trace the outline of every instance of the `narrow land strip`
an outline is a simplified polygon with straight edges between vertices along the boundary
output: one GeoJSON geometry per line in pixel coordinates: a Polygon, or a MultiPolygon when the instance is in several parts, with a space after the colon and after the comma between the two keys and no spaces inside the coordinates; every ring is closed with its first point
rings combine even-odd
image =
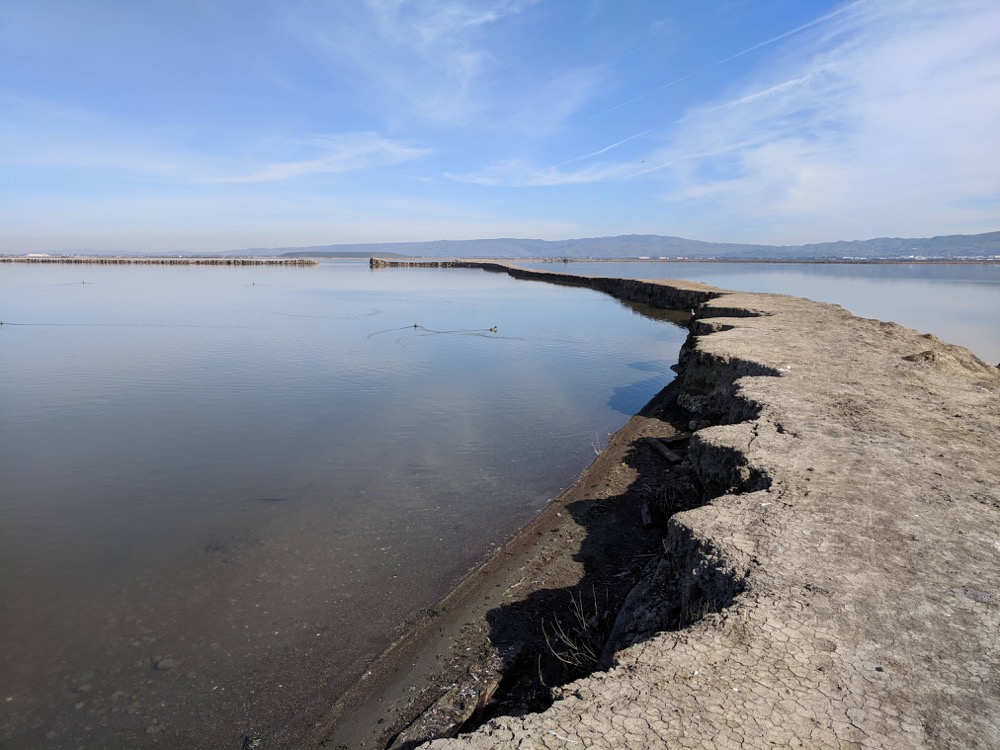
{"type": "MultiPolygon", "coordinates": [[[[474,701],[486,723],[468,734],[431,743],[434,750],[465,748],[832,747],[922,747],[993,748],[1000,744],[1000,372],[966,350],[891,323],[859,318],[839,307],[781,295],[732,293],[688,283],[612,280],[525,271],[493,263],[462,263],[527,278],[592,287],[631,301],[695,311],[689,339],[682,350],[678,381],[643,417],[651,422],[632,422],[577,487],[584,495],[562,498],[519,537],[520,550],[503,551],[467,595],[463,643],[482,642],[509,683],[473,685],[484,672],[466,666],[465,688],[456,680],[451,702],[430,701],[426,716],[474,701]],[[517,587],[543,579],[562,547],[581,565],[577,583],[598,567],[606,529],[585,519],[635,511],[652,499],[666,523],[661,550],[648,565],[622,568],[632,592],[611,604],[585,602],[579,627],[552,615],[545,642],[553,657],[568,656],[590,631],[603,642],[586,675],[554,687],[541,666],[536,680],[524,679],[523,643],[498,626],[555,593],[582,593],[578,585],[555,581],[518,600],[517,587]],[[528,550],[526,539],[567,514],[582,528],[550,539],[546,554],[528,550]],[[693,431],[676,466],[639,438],[682,440],[684,426],[693,431]],[[545,710],[502,694],[514,682],[513,694],[542,684],[552,702],[545,710]],[[611,494],[599,494],[602,480],[614,484],[611,494]]],[[[413,747],[427,735],[419,719],[396,738],[396,747],[413,747]]],[[[633,519],[631,554],[638,559],[649,531],[633,519]]],[[[478,722],[439,722],[436,731],[450,733],[478,722]]],[[[443,630],[430,634],[448,644],[453,633],[443,630]]]]}
{"type": "Polygon", "coordinates": [[[168,265],[231,266],[311,266],[319,264],[317,260],[310,258],[208,258],[172,257],[105,256],[1,256],[0,263],[70,264],[113,265],[168,265]]]}

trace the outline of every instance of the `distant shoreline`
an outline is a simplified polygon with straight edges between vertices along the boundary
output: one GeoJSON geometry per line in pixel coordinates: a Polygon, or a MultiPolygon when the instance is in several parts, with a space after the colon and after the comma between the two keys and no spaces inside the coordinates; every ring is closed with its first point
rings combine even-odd
{"type": "Polygon", "coordinates": [[[48,256],[0,256],[0,262],[9,263],[79,264],[122,265],[206,265],[229,266],[308,266],[318,265],[318,260],[307,258],[163,258],[132,256],[82,256],[70,257],[48,256]]]}
{"type": "MultiPolygon", "coordinates": [[[[135,264],[168,265],[227,265],[232,266],[255,265],[294,265],[313,266],[324,260],[368,260],[372,258],[397,262],[443,263],[455,262],[457,258],[413,256],[399,256],[385,259],[381,254],[332,257],[318,254],[314,256],[297,255],[293,257],[171,257],[121,256],[0,256],[0,263],[135,264]]],[[[687,257],[681,258],[541,258],[537,257],[501,258],[480,258],[484,262],[565,264],[584,263],[690,263],[757,264],[834,265],[955,265],[1000,264],[1000,257],[986,258],[930,258],[908,259],[888,258],[880,259],[852,258],[706,258],[687,257]]]]}
{"type": "Polygon", "coordinates": [[[970,258],[959,259],[939,258],[905,259],[802,259],[790,258],[786,259],[770,258],[593,258],[587,259],[575,258],[573,259],[517,259],[518,262],[563,263],[632,263],[737,263],[760,264],[793,264],[864,265],[910,265],[914,264],[939,265],[1000,264],[1000,258],[984,258],[980,259],[970,258]]]}
{"type": "Polygon", "coordinates": [[[1000,264],[1000,258],[966,259],[931,258],[919,259],[777,259],[755,258],[575,258],[567,259],[545,258],[429,258],[417,257],[402,259],[384,259],[373,256],[372,260],[389,264],[430,266],[437,265],[451,265],[455,263],[513,263],[517,264],[530,263],[560,265],[584,263],[705,263],[732,264],[784,264],[807,265],[961,265],[1000,264]]]}

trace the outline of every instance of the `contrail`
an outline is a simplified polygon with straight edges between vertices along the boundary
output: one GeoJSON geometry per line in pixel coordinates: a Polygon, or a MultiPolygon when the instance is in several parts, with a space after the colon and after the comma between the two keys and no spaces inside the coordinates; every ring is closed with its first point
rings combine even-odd
{"type": "Polygon", "coordinates": [[[815,19],[784,33],[754,45],[734,54],[703,67],[613,107],[594,115],[592,119],[596,119],[673,86],[705,71],[726,63],[764,47],[787,38],[838,16],[867,1],[865,0],[856,0],[847,5],[815,19]]]}
{"type": "Polygon", "coordinates": [[[586,154],[571,158],[555,165],[551,168],[555,169],[574,162],[587,159],[598,156],[611,150],[631,140],[652,132],[653,128],[651,128],[638,133],[634,134],[614,143],[592,152],[586,154]]]}

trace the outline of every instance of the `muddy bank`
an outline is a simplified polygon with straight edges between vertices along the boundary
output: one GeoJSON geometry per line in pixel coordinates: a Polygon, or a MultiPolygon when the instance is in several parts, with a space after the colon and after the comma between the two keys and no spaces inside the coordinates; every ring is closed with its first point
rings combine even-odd
{"type": "Polygon", "coordinates": [[[597,672],[549,690],[555,702],[541,712],[494,717],[473,733],[432,743],[430,748],[621,747],[687,746],[742,747],[1000,747],[1000,470],[1000,372],[963,349],[890,323],[858,318],[839,307],[778,295],[733,293],[664,282],[611,283],[484,264],[490,270],[644,296],[648,303],[695,308],[691,335],[683,350],[675,399],[694,430],[681,463],[660,476],[675,490],[661,492],[671,515],[655,563],[644,569],[605,637],[597,672]],[[698,507],[686,510],[683,487],[697,495],[698,507]]]}
{"type": "Polygon", "coordinates": [[[690,437],[684,412],[676,406],[676,388],[667,388],[615,434],[580,479],[410,628],[406,635],[370,666],[361,682],[337,703],[309,740],[326,747],[412,747],[421,740],[454,734],[497,714],[537,712],[551,704],[551,689],[593,669],[600,658],[600,645],[595,642],[591,660],[578,665],[561,660],[552,649],[568,652],[555,627],[569,634],[577,625],[575,606],[582,606],[587,618],[595,617],[595,633],[607,634],[627,593],[655,568],[661,549],[659,528],[642,520],[644,505],[656,523],[664,522],[662,487],[685,451],[690,437]],[[667,442],[675,456],[670,461],[645,442],[654,436],[667,442]]]}

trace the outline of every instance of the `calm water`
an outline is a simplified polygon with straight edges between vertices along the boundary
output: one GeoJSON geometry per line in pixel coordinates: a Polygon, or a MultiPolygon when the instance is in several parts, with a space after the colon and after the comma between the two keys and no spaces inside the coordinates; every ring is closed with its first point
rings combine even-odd
{"type": "Polygon", "coordinates": [[[1000,264],[779,264],[644,262],[524,263],[525,267],[576,274],[627,278],[696,280],[724,288],[745,291],[782,293],[839,304],[860,316],[893,321],[966,347],[992,365],[1000,362],[1000,264]]]}
{"type": "Polygon", "coordinates": [[[599,444],[669,380],[685,330],[590,291],[545,285],[477,271],[405,269],[372,272],[362,263],[331,263],[312,268],[119,267],[6,265],[0,268],[0,592],[0,742],[3,747],[240,747],[245,734],[269,732],[329,701],[416,611],[428,606],[579,475],[599,444]]]}

